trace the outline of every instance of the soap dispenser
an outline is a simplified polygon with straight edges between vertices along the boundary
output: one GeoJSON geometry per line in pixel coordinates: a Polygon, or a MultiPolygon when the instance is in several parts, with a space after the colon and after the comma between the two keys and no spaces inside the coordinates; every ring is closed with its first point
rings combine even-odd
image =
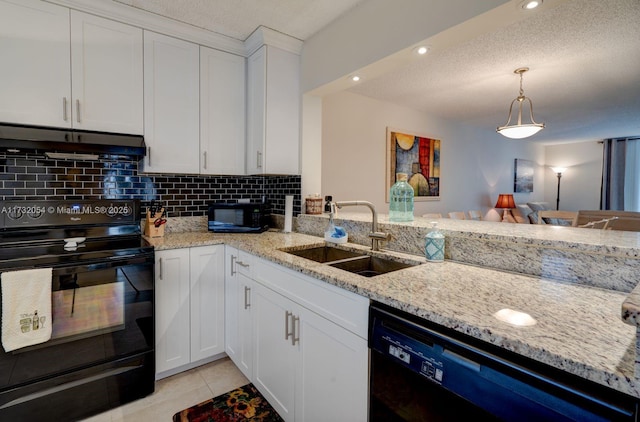
{"type": "Polygon", "coordinates": [[[445,236],[438,230],[437,226],[437,222],[431,222],[432,227],[430,231],[426,234],[425,248],[425,252],[426,260],[430,262],[444,262],[445,236]]]}

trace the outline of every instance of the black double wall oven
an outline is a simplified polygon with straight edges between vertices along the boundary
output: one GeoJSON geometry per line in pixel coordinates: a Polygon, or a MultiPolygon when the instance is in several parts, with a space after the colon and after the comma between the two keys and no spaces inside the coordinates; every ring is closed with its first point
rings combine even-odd
{"type": "Polygon", "coordinates": [[[24,315],[24,330],[42,329],[49,323],[52,331],[48,341],[7,352],[0,348],[0,420],[75,420],[90,416],[145,396],[154,391],[155,370],[154,351],[154,251],[140,236],[140,213],[138,201],[115,201],[0,201],[0,274],[38,268],[51,268],[51,315],[24,315]]]}

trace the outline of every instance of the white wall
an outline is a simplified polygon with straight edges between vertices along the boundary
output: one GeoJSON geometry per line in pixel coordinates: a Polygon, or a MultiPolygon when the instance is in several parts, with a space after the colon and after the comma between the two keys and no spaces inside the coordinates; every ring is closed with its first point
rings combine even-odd
{"type": "Polygon", "coordinates": [[[561,178],[560,193],[560,209],[573,211],[584,210],[597,210],[600,206],[600,196],[602,169],[602,163],[603,145],[594,140],[589,142],[573,143],[554,145],[550,145],[545,148],[545,162],[548,166],[545,170],[545,201],[549,202],[555,209],[557,189],[557,175],[548,167],[567,167],[561,178]]]}
{"type": "Polygon", "coordinates": [[[440,201],[415,202],[415,215],[431,212],[467,211],[471,209],[481,209],[491,220],[500,218],[495,211],[491,211],[499,193],[513,193],[514,158],[529,159],[540,165],[535,169],[534,192],[529,194],[514,194],[517,203],[544,200],[544,147],[524,140],[509,140],[496,133],[479,133],[470,128],[444,121],[414,110],[383,102],[348,92],[340,92],[323,98],[322,111],[322,195],[332,194],[335,200],[367,200],[373,202],[380,213],[388,213],[388,205],[385,201],[386,181],[386,128],[391,127],[421,134],[441,140],[441,197],[440,201]]]}

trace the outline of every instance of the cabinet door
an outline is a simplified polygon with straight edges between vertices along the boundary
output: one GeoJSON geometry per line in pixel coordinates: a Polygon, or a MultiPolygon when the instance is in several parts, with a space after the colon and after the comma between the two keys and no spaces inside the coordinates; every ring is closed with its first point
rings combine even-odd
{"type": "Polygon", "coordinates": [[[247,65],[247,151],[246,170],[248,174],[261,174],[265,172],[264,165],[265,126],[266,74],[266,51],[267,47],[263,46],[255,52],[248,58],[247,65]]]}
{"type": "Polygon", "coordinates": [[[252,298],[254,333],[254,384],[284,420],[289,421],[295,420],[294,408],[295,388],[295,370],[296,346],[292,345],[292,332],[294,322],[291,313],[295,315],[297,309],[294,303],[284,297],[265,287],[259,283],[255,283],[252,298]]]}
{"type": "Polygon", "coordinates": [[[69,127],[71,123],[70,109],[71,99],[69,9],[48,3],[31,0],[0,0],[0,55],[2,62],[0,66],[0,121],[13,123],[63,127],[69,127]]]}
{"type": "Polygon", "coordinates": [[[148,147],[147,155],[144,161],[144,172],[189,173],[198,173],[199,169],[199,45],[144,30],[144,123],[145,141],[148,147]]]}
{"type": "Polygon", "coordinates": [[[368,387],[368,350],[366,340],[327,320],[314,313],[303,308],[300,315],[299,330],[300,334],[298,368],[296,375],[296,420],[307,422],[315,421],[319,422],[343,420],[354,421],[367,421],[368,387]]]}
{"type": "Polygon", "coordinates": [[[299,86],[300,82],[299,71],[299,63],[300,57],[296,54],[268,45],[266,88],[266,111],[265,134],[264,170],[268,174],[299,174],[300,102],[299,86]]]}
{"type": "Polygon", "coordinates": [[[247,131],[247,174],[299,174],[300,95],[299,90],[299,56],[272,46],[263,46],[248,58],[247,67],[247,131]]]}
{"type": "Polygon", "coordinates": [[[155,269],[156,278],[155,299],[156,333],[156,373],[172,369],[190,362],[190,311],[189,294],[190,288],[189,249],[176,249],[175,250],[157,251],[155,269]]]}
{"type": "Polygon", "coordinates": [[[236,248],[225,245],[225,352],[247,378],[252,380],[253,372],[253,354],[251,309],[252,281],[244,274],[239,272],[238,260],[240,259],[239,252],[236,248]]]}
{"type": "Polygon", "coordinates": [[[123,133],[143,134],[143,58],[142,29],[99,17],[71,10],[72,100],[71,114],[74,128],[123,133]]]}
{"type": "Polygon", "coordinates": [[[244,57],[200,46],[200,174],[209,174],[244,175],[245,155],[245,63],[244,57]]]}
{"type": "Polygon", "coordinates": [[[190,357],[193,362],[224,352],[224,245],[214,245],[213,246],[195,247],[190,249],[190,267],[191,271],[190,278],[191,332],[191,348],[190,357]]]}

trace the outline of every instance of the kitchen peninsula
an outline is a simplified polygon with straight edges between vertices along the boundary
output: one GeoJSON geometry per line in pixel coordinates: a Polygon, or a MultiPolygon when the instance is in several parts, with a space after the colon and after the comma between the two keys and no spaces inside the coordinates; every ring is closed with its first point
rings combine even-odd
{"type": "MultiPolygon", "coordinates": [[[[374,277],[367,278],[292,255],[282,250],[325,244],[319,235],[327,224],[326,216],[300,215],[297,222],[298,233],[266,232],[258,235],[209,233],[204,231],[171,231],[163,238],[151,240],[157,251],[215,244],[225,244],[292,270],[401,310],[634,397],[640,397],[640,383],[635,375],[636,347],[636,326],[625,323],[621,315],[624,302],[628,323],[635,324],[638,307],[633,307],[634,289],[640,264],[640,237],[637,233],[463,221],[441,219],[439,226],[447,237],[446,262],[439,264],[426,262],[421,256],[421,246],[429,224],[429,220],[418,218],[413,223],[395,224],[381,218],[380,230],[390,232],[393,240],[383,246],[382,255],[409,261],[422,260],[424,264],[374,277]],[[536,321],[535,325],[520,327],[497,320],[494,314],[505,307],[527,313],[536,321]],[[516,268],[529,268],[528,272],[506,271],[512,265],[516,268]]],[[[365,234],[370,222],[365,214],[341,214],[338,223],[348,230],[351,242],[343,247],[370,252],[365,234]]]]}

